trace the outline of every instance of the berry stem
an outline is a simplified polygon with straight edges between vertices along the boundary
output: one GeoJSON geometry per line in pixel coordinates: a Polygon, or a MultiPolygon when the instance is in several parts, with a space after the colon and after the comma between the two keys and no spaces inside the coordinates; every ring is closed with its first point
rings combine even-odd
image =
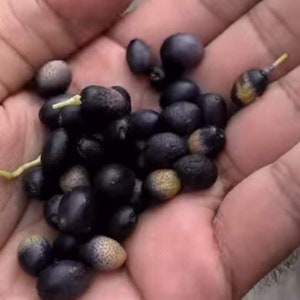
{"type": "Polygon", "coordinates": [[[264,70],[267,74],[274,70],[276,68],[283,63],[288,59],[288,55],[289,54],[285,53],[283,54],[274,62],[269,66],[264,69],[264,70]]]}
{"type": "Polygon", "coordinates": [[[82,103],[81,100],[81,96],[79,95],[75,95],[75,96],[67,100],[53,105],[52,108],[55,109],[60,109],[65,107],[70,106],[80,105],[82,103]]]}
{"type": "Polygon", "coordinates": [[[4,170],[0,170],[0,176],[9,180],[14,179],[18,177],[24,173],[24,172],[32,167],[39,166],[41,163],[41,156],[37,156],[39,157],[34,160],[29,162],[19,167],[15,170],[11,172],[6,171],[4,170]]]}

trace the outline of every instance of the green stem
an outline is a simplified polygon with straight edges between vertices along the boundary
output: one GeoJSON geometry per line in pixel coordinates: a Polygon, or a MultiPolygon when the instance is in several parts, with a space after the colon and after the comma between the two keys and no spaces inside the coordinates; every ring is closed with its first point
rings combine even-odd
{"type": "Polygon", "coordinates": [[[54,109],[58,109],[63,108],[68,106],[72,106],[79,105],[82,103],[81,100],[81,96],[79,95],[75,95],[75,96],[67,100],[53,105],[52,108],[54,109]]]}
{"type": "Polygon", "coordinates": [[[38,156],[38,158],[30,162],[26,163],[18,168],[12,172],[9,172],[4,170],[0,170],[0,176],[9,180],[14,179],[18,177],[24,173],[24,172],[30,168],[35,166],[39,166],[41,163],[41,156],[38,156]]]}

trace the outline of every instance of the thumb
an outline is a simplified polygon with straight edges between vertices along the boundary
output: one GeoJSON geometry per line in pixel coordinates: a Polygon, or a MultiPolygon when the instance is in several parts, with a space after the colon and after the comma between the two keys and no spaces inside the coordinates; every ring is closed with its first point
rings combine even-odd
{"type": "Polygon", "coordinates": [[[66,57],[76,50],[89,40],[109,27],[112,23],[127,7],[131,1],[129,0],[116,0],[112,1],[100,0],[30,0],[24,1],[14,0],[0,1],[0,63],[1,67],[0,80],[0,100],[1,102],[9,95],[15,92],[31,79],[36,69],[48,60],[62,58],[66,57]]]}

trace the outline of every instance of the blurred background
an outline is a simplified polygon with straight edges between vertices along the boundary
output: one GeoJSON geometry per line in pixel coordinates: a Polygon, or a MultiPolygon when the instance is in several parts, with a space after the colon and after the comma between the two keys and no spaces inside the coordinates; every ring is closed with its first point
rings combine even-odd
{"type": "MultiPolygon", "coordinates": [[[[288,258],[283,262],[275,269],[271,272],[256,285],[242,300],[300,300],[300,259],[298,259],[299,254],[300,250],[297,250],[288,258]]],[[[135,0],[129,8],[128,11],[132,11],[132,10],[137,8],[138,5],[147,0],[135,0]]]]}

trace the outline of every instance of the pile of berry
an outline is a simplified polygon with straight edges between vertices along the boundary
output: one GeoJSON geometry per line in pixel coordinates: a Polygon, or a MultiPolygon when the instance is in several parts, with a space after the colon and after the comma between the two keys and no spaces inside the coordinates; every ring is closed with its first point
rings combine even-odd
{"type": "MultiPolygon", "coordinates": [[[[126,58],[131,71],[140,76],[148,76],[153,86],[160,94],[161,112],[147,109],[132,112],[130,95],[122,86],[106,87],[96,85],[85,87],[79,95],[65,94],[73,78],[70,68],[64,61],[51,61],[41,68],[35,78],[36,91],[47,100],[39,112],[40,121],[49,129],[49,135],[40,156],[36,160],[26,164],[13,172],[0,171],[1,176],[12,179],[26,171],[23,178],[24,191],[28,199],[44,200],[44,214],[47,224],[59,232],[52,246],[43,236],[35,235],[26,238],[19,246],[18,257],[21,266],[28,274],[38,277],[37,290],[42,300],[71,300],[84,293],[91,281],[92,269],[100,271],[112,271],[121,267],[126,261],[126,253],[120,243],[130,235],[138,224],[139,216],[147,209],[173,198],[183,190],[191,191],[210,188],[217,181],[218,171],[214,159],[225,146],[224,128],[227,122],[226,104],[221,96],[212,93],[202,94],[196,82],[186,78],[187,72],[199,64],[204,54],[203,44],[193,35],[180,33],[168,37],[161,46],[161,66],[155,61],[150,47],[140,39],[131,40],[127,48],[126,58]]],[[[252,70],[242,75],[233,88],[233,101],[248,104],[267,88],[269,72],[285,59],[281,58],[268,68],[252,70]]]]}

